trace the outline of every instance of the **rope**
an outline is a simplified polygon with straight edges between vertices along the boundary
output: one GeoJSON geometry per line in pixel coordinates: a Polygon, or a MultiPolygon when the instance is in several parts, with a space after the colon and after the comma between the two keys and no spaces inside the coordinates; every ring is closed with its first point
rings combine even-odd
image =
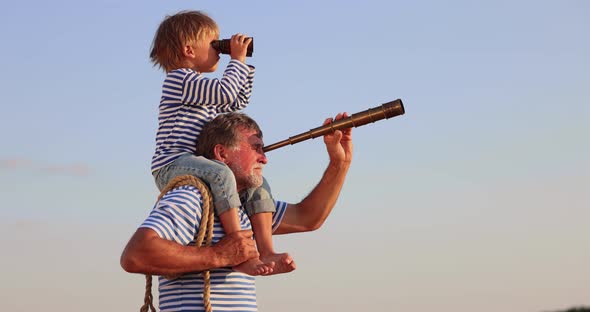
{"type": "Polygon", "coordinates": [[[151,291],[152,283],[152,276],[150,275],[146,275],[146,288],[145,292],[144,303],[142,307],[140,308],[140,312],[147,312],[151,311],[156,312],[156,310],[153,304],[153,296],[151,291]]]}
{"type": "MultiPolygon", "coordinates": [[[[200,248],[205,240],[205,246],[211,246],[213,231],[214,217],[212,196],[207,185],[201,180],[193,176],[187,175],[183,175],[175,178],[163,189],[158,197],[158,201],[167,193],[173,189],[182,186],[191,185],[198,189],[202,195],[203,201],[201,224],[206,226],[200,226],[196,238],[195,247],[200,248]]],[[[153,302],[153,297],[151,292],[152,280],[152,275],[146,275],[146,290],[144,300],[144,305],[140,308],[140,312],[147,312],[151,311],[156,312],[153,302]]],[[[210,270],[203,271],[204,286],[203,301],[206,312],[212,312],[212,306],[210,300],[210,270]]]]}

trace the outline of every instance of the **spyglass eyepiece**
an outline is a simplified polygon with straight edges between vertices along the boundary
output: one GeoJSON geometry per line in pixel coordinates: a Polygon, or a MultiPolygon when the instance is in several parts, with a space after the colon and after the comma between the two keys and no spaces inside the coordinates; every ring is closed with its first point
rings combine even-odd
{"type": "MultiPolygon", "coordinates": [[[[211,42],[212,47],[220,53],[223,54],[230,54],[231,52],[230,43],[230,39],[224,39],[220,40],[216,40],[211,42]]],[[[246,55],[247,57],[251,57],[253,53],[253,41],[254,41],[252,37],[247,37],[252,39],[252,40],[248,46],[246,55]]]]}

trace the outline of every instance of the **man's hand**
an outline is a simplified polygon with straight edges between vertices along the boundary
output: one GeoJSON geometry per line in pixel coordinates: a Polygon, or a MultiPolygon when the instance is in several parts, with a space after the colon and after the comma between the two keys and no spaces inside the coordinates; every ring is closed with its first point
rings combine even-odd
{"type": "Polygon", "coordinates": [[[212,246],[216,258],[219,263],[219,267],[235,266],[248,260],[259,257],[259,254],[256,249],[255,242],[252,238],[253,232],[249,230],[244,230],[225,235],[218,243],[212,246]]]}
{"type": "MultiPolygon", "coordinates": [[[[352,160],[353,147],[352,140],[352,130],[349,128],[342,131],[338,130],[332,133],[324,135],[324,141],[329,155],[330,161],[320,181],[312,191],[298,204],[289,204],[282,220],[277,229],[273,234],[282,234],[311,231],[320,228],[330,213],[336,202],[343,185],[344,181],[352,160]]],[[[334,120],[339,120],[348,117],[348,113],[339,113],[334,120]]],[[[332,123],[334,119],[330,118],[325,120],[324,125],[332,123]]]]}
{"type": "Polygon", "coordinates": [[[230,57],[243,63],[245,63],[245,60],[247,52],[247,48],[253,38],[249,38],[245,35],[239,33],[232,36],[230,42],[230,57]]]}
{"type": "MultiPolygon", "coordinates": [[[[326,134],[324,137],[324,141],[331,161],[336,162],[341,162],[350,163],[352,159],[353,146],[352,141],[352,128],[341,130],[337,130],[330,134],[326,134]]],[[[339,120],[348,117],[348,113],[344,112],[336,115],[335,119],[327,118],[322,125],[326,125],[331,123],[335,120],[339,120]]]]}

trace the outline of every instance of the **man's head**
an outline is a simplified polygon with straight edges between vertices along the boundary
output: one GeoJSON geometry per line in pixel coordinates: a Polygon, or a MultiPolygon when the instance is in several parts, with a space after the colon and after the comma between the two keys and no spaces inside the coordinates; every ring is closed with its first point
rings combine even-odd
{"type": "Polygon", "coordinates": [[[262,149],[263,145],[262,136],[262,132],[255,121],[243,113],[226,113],[218,116],[204,126],[199,136],[196,154],[225,163],[231,169],[235,176],[239,191],[253,187],[259,187],[262,183],[262,170],[267,161],[266,157],[262,149]]]}
{"type": "Polygon", "coordinates": [[[198,11],[181,11],[181,12],[165,18],[160,25],[154,37],[150,54],[150,58],[154,64],[159,66],[167,72],[180,68],[187,67],[191,68],[200,72],[210,72],[215,71],[219,58],[219,53],[210,45],[211,41],[219,39],[219,30],[215,21],[205,14],[198,11]]]}

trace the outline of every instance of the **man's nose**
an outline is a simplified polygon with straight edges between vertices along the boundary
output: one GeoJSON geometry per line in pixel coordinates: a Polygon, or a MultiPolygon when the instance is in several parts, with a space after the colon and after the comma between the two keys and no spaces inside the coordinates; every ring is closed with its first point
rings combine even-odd
{"type": "Polygon", "coordinates": [[[259,162],[263,164],[267,164],[268,160],[264,152],[261,151],[259,154],[259,162]]]}

